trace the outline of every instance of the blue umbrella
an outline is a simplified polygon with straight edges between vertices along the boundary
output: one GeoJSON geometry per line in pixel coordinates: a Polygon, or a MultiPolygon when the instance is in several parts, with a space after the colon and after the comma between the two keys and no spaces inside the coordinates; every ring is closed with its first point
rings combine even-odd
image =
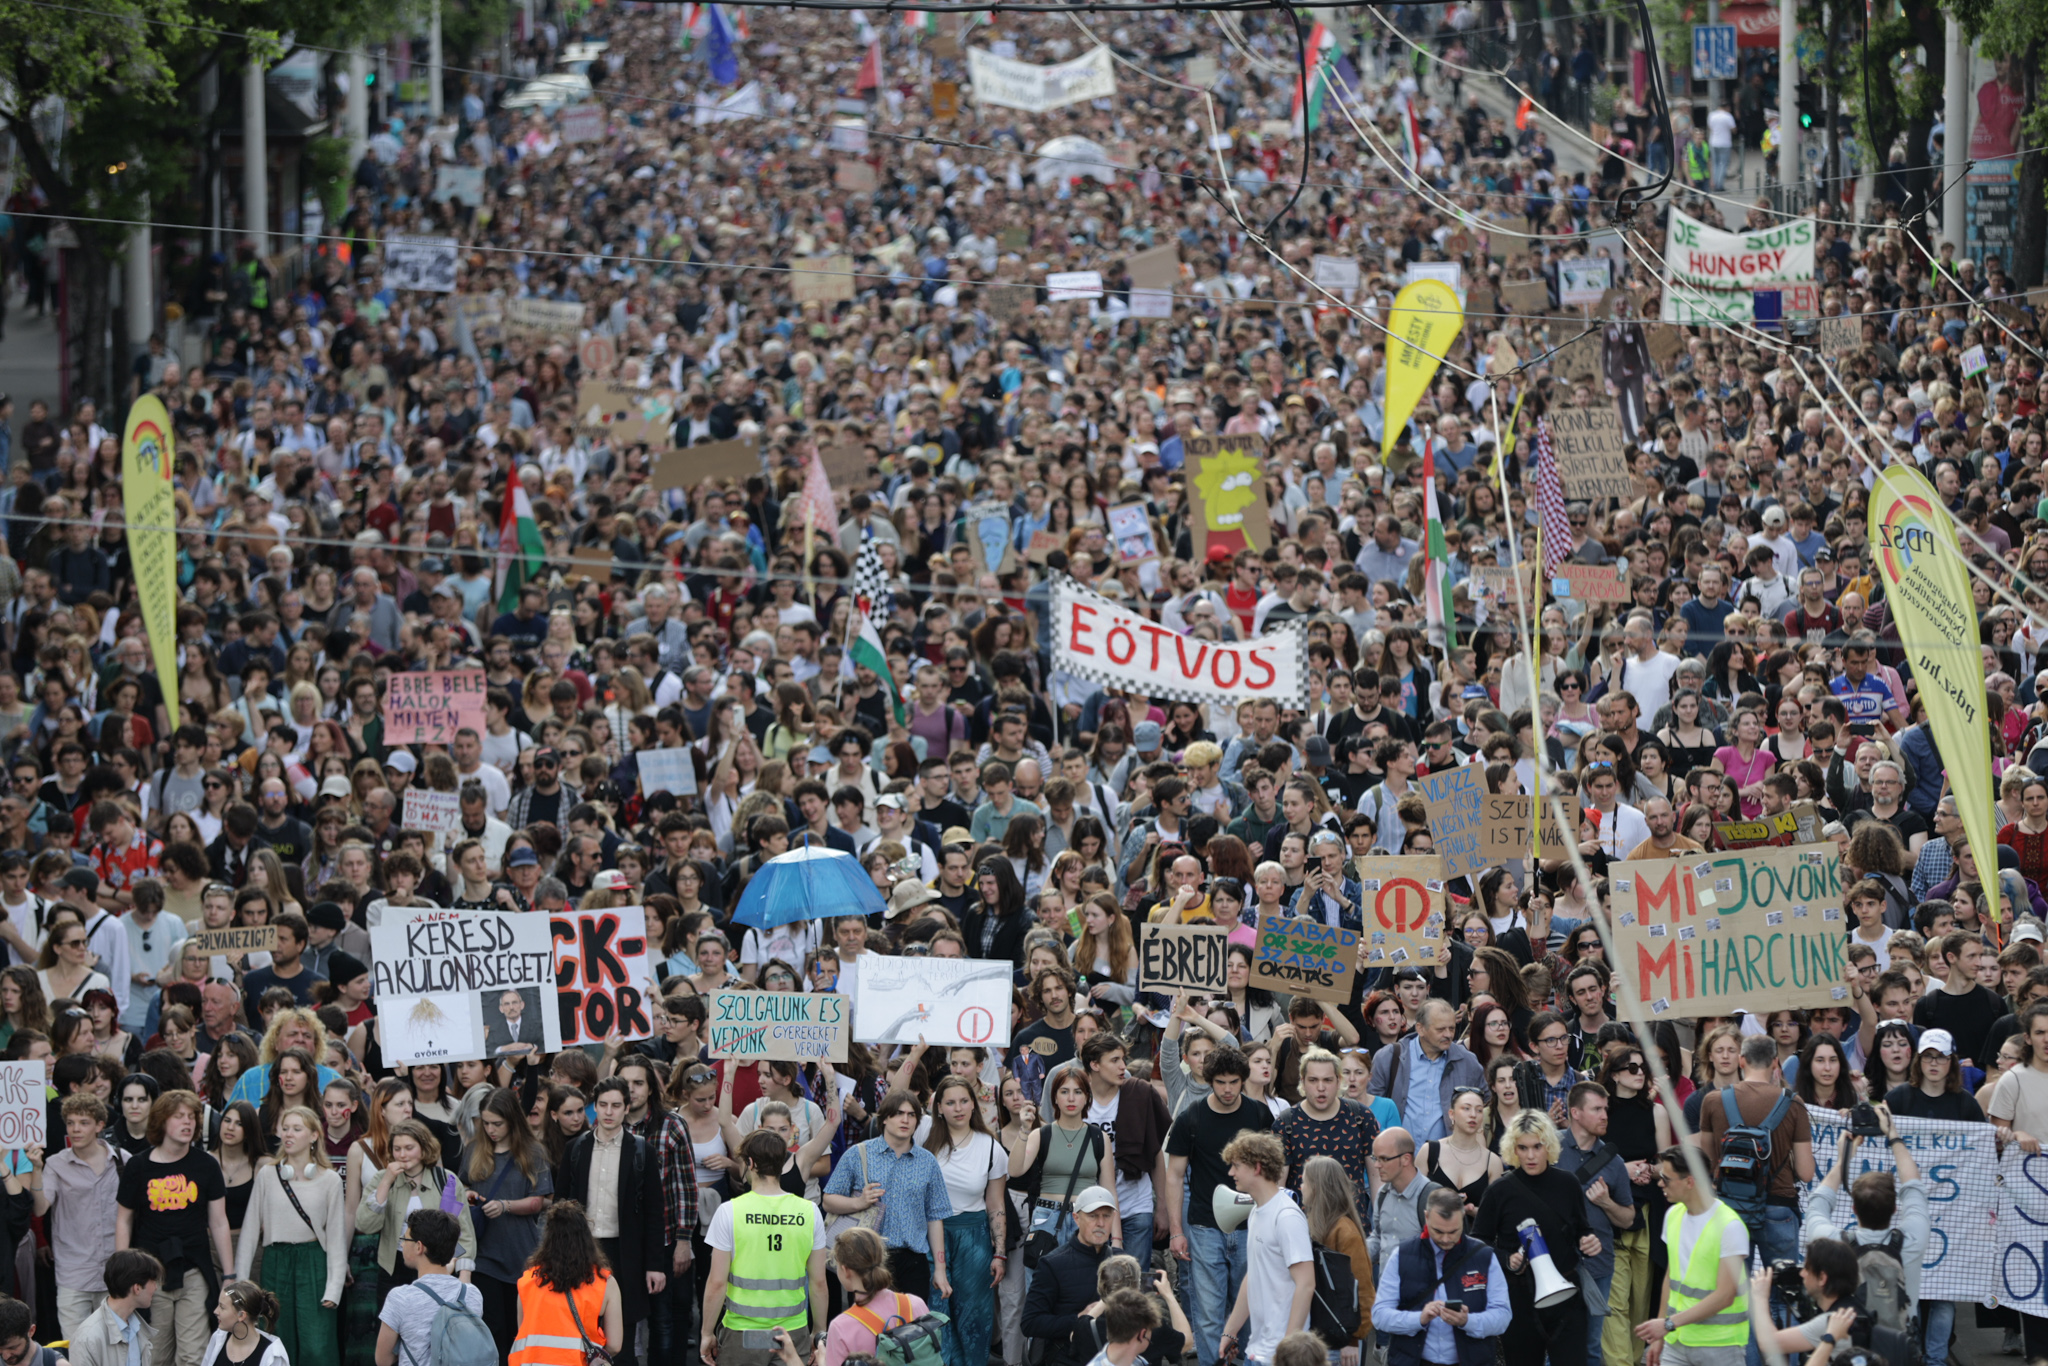
{"type": "Polygon", "coordinates": [[[852,855],[820,845],[805,845],[770,860],[758,870],[743,893],[733,917],[733,923],[765,929],[792,923],[850,914],[872,915],[886,912],[886,904],[871,877],[852,855]]]}

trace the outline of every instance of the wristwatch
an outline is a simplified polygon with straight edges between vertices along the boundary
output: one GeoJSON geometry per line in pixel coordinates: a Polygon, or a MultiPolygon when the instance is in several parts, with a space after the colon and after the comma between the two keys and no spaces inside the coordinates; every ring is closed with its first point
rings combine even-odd
{"type": "Polygon", "coordinates": [[[1832,1333],[1823,1333],[1820,1339],[1820,1344],[1830,1347],[1837,1345],[1837,1340],[1832,1333]]]}
{"type": "Polygon", "coordinates": [[[1674,1317],[1668,1315],[1663,1321],[1663,1325],[1667,1335],[1675,1332],[1676,1327],[1674,1317]]]}

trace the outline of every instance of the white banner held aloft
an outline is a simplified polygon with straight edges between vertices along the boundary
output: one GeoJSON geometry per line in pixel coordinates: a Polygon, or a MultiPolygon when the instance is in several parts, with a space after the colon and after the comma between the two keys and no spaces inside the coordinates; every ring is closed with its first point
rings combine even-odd
{"type": "Polygon", "coordinates": [[[456,238],[396,235],[384,239],[385,283],[393,288],[445,293],[455,292],[458,257],[458,244],[456,238]]]}
{"type": "Polygon", "coordinates": [[[1764,232],[1732,233],[1713,228],[1672,208],[1665,255],[1666,278],[1661,317],[1668,322],[1708,324],[1752,321],[1755,288],[1809,282],[1815,278],[1815,226],[1812,219],[1790,219],[1764,232]]]}
{"type": "Polygon", "coordinates": [[[666,749],[643,749],[635,752],[643,793],[649,795],[662,790],[682,795],[695,795],[697,788],[692,753],[688,746],[666,749]]]}
{"type": "Polygon", "coordinates": [[[939,1046],[1007,1047],[1011,1037],[1011,965],[976,959],[908,958],[868,955],[862,958],[855,984],[855,1039],[868,1043],[926,1043],[939,1046]]]}
{"type": "Polygon", "coordinates": [[[1312,278],[1315,285],[1339,294],[1348,300],[1361,284],[1361,266],[1355,258],[1318,254],[1314,257],[1312,278]]]}
{"type": "Polygon", "coordinates": [[[1174,632],[1061,576],[1053,585],[1055,667],[1100,684],[1178,700],[1234,703],[1249,699],[1271,699],[1283,707],[1306,708],[1308,683],[1307,634],[1294,622],[1271,634],[1237,642],[1206,641],[1174,632]]]}
{"type": "Polygon", "coordinates": [[[977,47],[968,50],[972,96],[978,105],[1007,107],[1033,112],[1043,112],[1077,102],[1115,96],[1116,84],[1109,48],[1100,46],[1082,57],[1058,65],[1044,66],[1004,58],[977,47]]]}
{"type": "Polygon", "coordinates": [[[613,1036],[626,1041],[649,1038],[654,1032],[650,1002],[654,999],[644,908],[634,907],[556,912],[550,917],[562,1044],[569,1047],[604,1042],[613,1036]]]}
{"type": "Polygon", "coordinates": [[[1046,279],[1049,302],[1054,302],[1100,299],[1103,294],[1102,276],[1098,271],[1050,272],[1046,279]]]}
{"type": "MultiPolygon", "coordinates": [[[[1998,1254],[2005,1244],[1996,1235],[2019,1235],[2007,1222],[2026,1228],[2024,1219],[1995,1218],[2000,1203],[1999,1164],[1994,1127],[1987,1123],[1895,1118],[1899,1133],[1927,1184],[1931,1234],[1923,1257],[1922,1300],[1984,1301],[1998,1280],[1998,1254]]],[[[1808,1105],[1816,1173],[1823,1175],[1836,1168],[1848,1113],[1808,1105]]],[[[1896,1170],[1888,1144],[1867,1139],[1860,1142],[1844,1187],[1866,1172],[1896,1170]]],[[[1854,1223],[1846,1188],[1835,1203],[1839,1221],[1854,1223]]],[[[2039,1278],[2021,1270],[2014,1275],[2023,1288],[2039,1278]]],[[[2040,1253],[2040,1235],[2036,1230],[2034,1252],[2040,1253]]]]}
{"type": "Polygon", "coordinates": [[[441,834],[453,833],[459,826],[461,817],[459,793],[427,790],[409,785],[403,796],[401,828],[441,834]]]}
{"type": "Polygon", "coordinates": [[[548,916],[425,908],[399,912],[371,930],[372,970],[383,1055],[388,1063],[477,1061],[530,1042],[538,1054],[561,1051],[554,948],[548,916]]]}

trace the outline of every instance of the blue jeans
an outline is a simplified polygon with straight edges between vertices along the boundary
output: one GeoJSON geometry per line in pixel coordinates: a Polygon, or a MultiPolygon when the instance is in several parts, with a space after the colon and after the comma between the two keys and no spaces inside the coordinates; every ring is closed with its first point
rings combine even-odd
{"type": "Polygon", "coordinates": [[[1227,1234],[1214,1226],[1189,1225],[1187,1231],[1191,1262],[1188,1269],[1193,1289],[1195,1346],[1201,1366],[1215,1366],[1223,1326],[1246,1273],[1248,1233],[1244,1227],[1227,1234]]]}
{"type": "Polygon", "coordinates": [[[1598,1293],[1588,1300],[1588,1366],[1602,1366],[1602,1336],[1608,1303],[1615,1272],[1611,1260],[1605,1275],[1592,1275],[1598,1293]]]}
{"type": "Polygon", "coordinates": [[[1142,1282],[1149,1287],[1151,1283],[1151,1253],[1153,1245],[1154,1213],[1149,1212],[1141,1214],[1121,1216],[1124,1252],[1138,1260],[1141,1268],[1142,1282]]]}
{"type": "Polygon", "coordinates": [[[1923,1355],[1924,1366],[1947,1366],[1950,1339],[1955,1319],[1956,1301],[1923,1301],[1919,1304],[1924,1328],[1923,1355]]]}
{"type": "Polygon", "coordinates": [[[1733,149],[1729,148],[1710,148],[1711,178],[1711,189],[1718,193],[1723,189],[1733,149]]]}
{"type": "MultiPolygon", "coordinates": [[[[1763,1210],[1761,1220],[1750,1228],[1754,1251],[1760,1256],[1766,1269],[1777,1260],[1798,1260],[1799,1218],[1796,1210],[1768,1204],[1763,1210]]],[[[1761,1366],[1763,1358],[1753,1332],[1746,1349],[1746,1366],[1761,1366]]]]}

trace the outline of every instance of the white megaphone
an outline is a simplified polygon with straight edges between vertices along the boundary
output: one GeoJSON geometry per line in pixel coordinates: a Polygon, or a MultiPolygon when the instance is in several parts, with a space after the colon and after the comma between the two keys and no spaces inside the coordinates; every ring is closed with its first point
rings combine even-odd
{"type": "Polygon", "coordinates": [[[1578,1287],[1565,1279],[1556,1268],[1546,1242],[1534,1219],[1526,1219],[1517,1226],[1525,1258],[1534,1274],[1534,1303],[1537,1308],[1547,1308],[1562,1303],[1578,1293],[1578,1287]]]}
{"type": "Polygon", "coordinates": [[[1237,1230],[1246,1222],[1254,1208],[1254,1202],[1250,1196],[1220,1183],[1214,1189],[1212,1197],[1212,1213],[1216,1226],[1225,1233],[1237,1230]]]}

